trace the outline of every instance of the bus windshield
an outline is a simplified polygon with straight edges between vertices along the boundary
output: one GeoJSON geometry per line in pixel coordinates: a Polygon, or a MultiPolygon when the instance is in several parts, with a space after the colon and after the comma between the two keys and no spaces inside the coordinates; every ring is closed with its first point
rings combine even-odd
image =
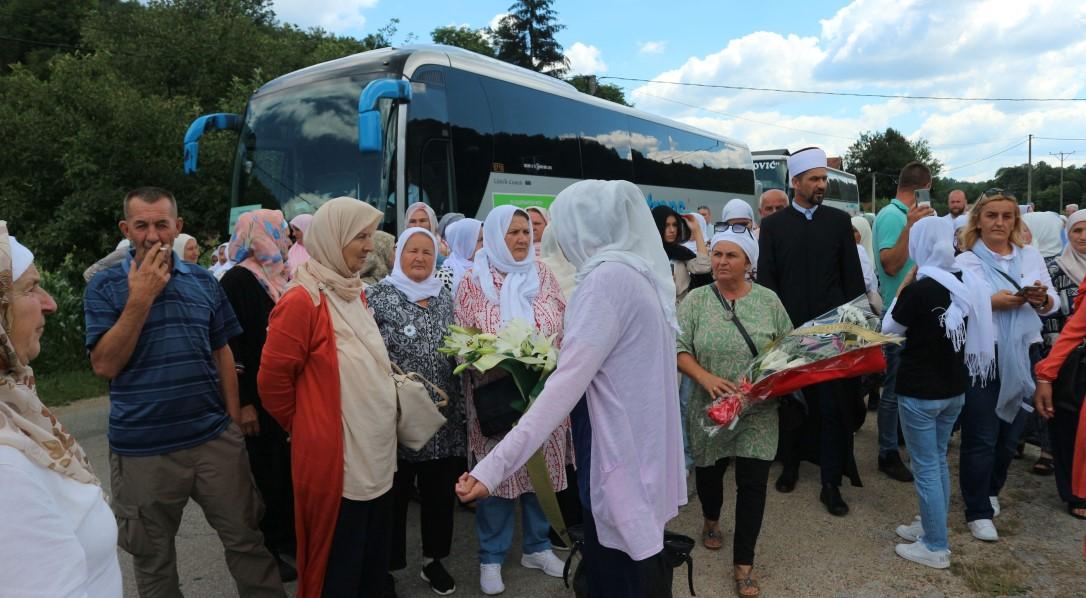
{"type": "Polygon", "coordinates": [[[755,158],[754,163],[754,170],[757,180],[762,183],[763,190],[774,189],[787,190],[788,186],[787,173],[787,164],[786,160],[780,158],[762,159],[755,158]]]}
{"type": "Polygon", "coordinates": [[[389,177],[395,144],[395,113],[389,100],[382,100],[381,111],[386,149],[379,154],[362,154],[358,147],[358,97],[365,84],[377,78],[392,76],[388,73],[372,73],[309,83],[254,97],[248,106],[235,160],[232,199],[233,207],[258,205],[270,209],[281,209],[288,220],[299,214],[315,212],[320,205],[335,197],[348,196],[363,200],[383,211],[391,188],[389,177]]]}

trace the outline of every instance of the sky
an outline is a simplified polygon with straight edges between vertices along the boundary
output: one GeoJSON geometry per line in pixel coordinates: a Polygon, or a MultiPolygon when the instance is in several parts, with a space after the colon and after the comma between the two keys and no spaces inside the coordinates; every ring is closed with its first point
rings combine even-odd
{"type": "MultiPolygon", "coordinates": [[[[842,155],[861,132],[895,128],[911,139],[926,138],[943,167],[942,175],[970,181],[990,180],[999,168],[1027,162],[1027,135],[1033,133],[1033,162],[1059,163],[1050,153],[1075,151],[1064,164],[1086,165],[1086,101],[1023,102],[927,100],[778,93],[676,85],[671,82],[865,94],[983,98],[1086,98],[1086,2],[1079,0],[908,0],[802,1],[670,0],[666,3],[610,0],[555,0],[553,7],[565,29],[557,35],[575,74],[596,74],[602,82],[620,85],[636,108],[744,141],[752,150],[822,146],[831,155],[842,155]],[[653,81],[649,83],[604,78],[617,77],[653,81]]],[[[433,28],[450,25],[481,28],[496,22],[507,11],[512,0],[275,0],[273,4],[280,21],[361,37],[399,18],[394,44],[429,43],[433,28]]]]}

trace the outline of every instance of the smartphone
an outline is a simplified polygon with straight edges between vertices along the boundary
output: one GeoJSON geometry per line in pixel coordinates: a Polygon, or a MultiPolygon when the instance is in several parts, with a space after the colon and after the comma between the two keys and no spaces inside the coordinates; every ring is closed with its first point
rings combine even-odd
{"type": "Polygon", "coordinates": [[[915,200],[917,205],[925,207],[931,207],[931,198],[930,189],[919,189],[914,192],[915,194],[915,200]]]}
{"type": "Polygon", "coordinates": [[[1015,294],[1016,296],[1023,297],[1027,294],[1033,292],[1039,291],[1043,287],[1037,286],[1026,286],[1020,288],[1015,294]]]}

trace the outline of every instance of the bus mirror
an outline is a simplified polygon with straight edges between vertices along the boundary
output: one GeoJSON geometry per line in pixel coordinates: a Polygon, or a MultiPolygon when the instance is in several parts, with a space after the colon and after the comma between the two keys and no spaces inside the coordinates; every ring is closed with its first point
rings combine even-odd
{"type": "Polygon", "coordinates": [[[216,113],[198,117],[190,125],[184,137],[184,173],[188,175],[197,171],[199,140],[206,132],[218,130],[231,130],[240,131],[242,120],[238,114],[228,113],[216,113]]]}
{"type": "Polygon", "coordinates": [[[358,138],[359,150],[364,153],[380,153],[383,147],[383,135],[379,102],[382,98],[402,102],[409,102],[412,95],[411,85],[409,81],[392,79],[379,79],[370,82],[362,91],[359,98],[358,111],[358,138]]]}

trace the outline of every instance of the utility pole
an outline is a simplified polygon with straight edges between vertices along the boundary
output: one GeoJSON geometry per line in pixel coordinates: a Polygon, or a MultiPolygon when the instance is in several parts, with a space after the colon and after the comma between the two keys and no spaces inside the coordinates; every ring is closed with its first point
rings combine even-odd
{"type": "Polygon", "coordinates": [[[1064,170],[1064,163],[1065,157],[1076,153],[1074,151],[1070,152],[1066,152],[1050,153],[1049,155],[1060,158],[1060,176],[1059,199],[1059,213],[1063,214],[1064,208],[1064,196],[1063,192],[1064,170]]]}
{"type": "Polygon", "coordinates": [[[876,204],[876,173],[872,171],[871,176],[871,199],[872,213],[877,213],[876,204]]]}
{"type": "Polygon", "coordinates": [[[1033,135],[1029,133],[1028,142],[1028,158],[1027,181],[1027,204],[1032,204],[1032,139],[1033,135]]]}

